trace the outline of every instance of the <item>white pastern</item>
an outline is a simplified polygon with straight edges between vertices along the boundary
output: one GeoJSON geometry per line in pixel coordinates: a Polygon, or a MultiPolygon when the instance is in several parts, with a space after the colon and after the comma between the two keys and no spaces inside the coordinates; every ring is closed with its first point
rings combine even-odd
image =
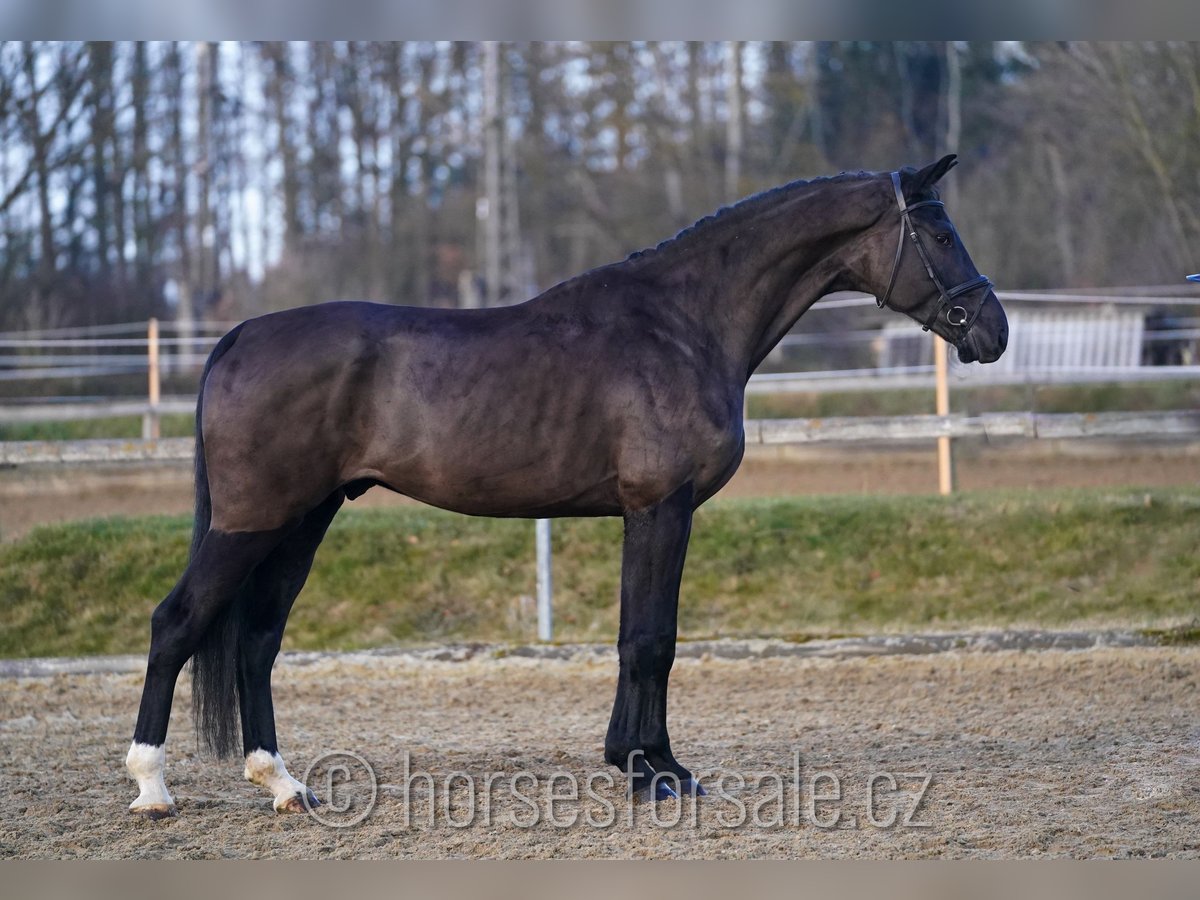
{"type": "Polygon", "coordinates": [[[273,806],[277,812],[294,798],[305,796],[307,787],[290,775],[280,755],[259,748],[246,756],[244,777],[253,784],[267,789],[274,795],[273,806]]]}
{"type": "Polygon", "coordinates": [[[174,801],[167,789],[164,778],[165,760],[165,749],[163,745],[155,746],[133,742],[126,757],[126,767],[131,776],[137,781],[140,792],[129,808],[131,812],[149,812],[171,815],[174,811],[174,801]]]}

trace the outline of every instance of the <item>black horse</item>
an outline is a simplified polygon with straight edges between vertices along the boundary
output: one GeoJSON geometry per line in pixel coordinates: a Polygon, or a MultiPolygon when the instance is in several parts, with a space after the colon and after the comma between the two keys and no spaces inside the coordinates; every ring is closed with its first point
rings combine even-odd
{"type": "Polygon", "coordinates": [[[484,517],[624,516],[618,687],[605,745],[607,762],[634,766],[634,788],[645,789],[662,772],[688,791],[697,786],[671,751],[666,722],[668,678],[675,652],[678,594],[694,510],[727,483],[742,459],[744,388],[756,366],[818,297],[836,290],[864,290],[956,345],[961,360],[991,362],[1004,353],[1007,319],[986,278],[979,275],[936,195],[934,185],[956,162],[951,155],[920,170],[850,174],[796,182],[759,194],[699,222],[659,246],[571,279],[518,306],[480,310],[440,310],[345,302],[289,310],[244,322],[218,342],[203,373],[196,418],[196,518],[190,562],[178,583],[154,612],[146,681],[127,765],[142,791],[130,811],[156,817],[175,813],[163,779],[164,745],[176,678],[189,657],[193,662],[194,708],[199,734],[221,755],[234,750],[236,708],[248,779],[271,790],[277,811],[301,811],[316,798],[287,772],[277,747],[269,679],[288,615],[328,526],[342,503],[378,485],[445,509],[484,517]]]}

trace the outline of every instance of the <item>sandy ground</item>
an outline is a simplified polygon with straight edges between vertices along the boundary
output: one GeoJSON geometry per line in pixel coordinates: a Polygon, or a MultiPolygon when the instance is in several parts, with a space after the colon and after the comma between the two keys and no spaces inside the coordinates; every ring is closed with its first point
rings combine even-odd
{"type": "MultiPolygon", "coordinates": [[[[1200,481],[1200,442],[1023,441],[993,444],[961,440],[956,451],[958,487],[963,490],[1022,488],[1197,485],[1200,481]]],[[[124,466],[79,468],[28,467],[0,472],[0,540],[15,540],[36,525],[109,515],[184,514],[192,509],[191,465],[124,466]]],[[[936,457],[932,448],[899,446],[884,450],[859,446],[818,445],[809,447],[752,447],[739,471],[720,497],[764,497],[784,495],[843,493],[930,493],[936,490],[936,457]]],[[[377,488],[355,502],[355,507],[386,507],[413,503],[408,499],[377,488]]]]}
{"type": "MultiPolygon", "coordinates": [[[[549,782],[555,771],[575,777],[582,793],[591,773],[606,772],[600,753],[616,674],[611,654],[551,659],[506,658],[440,662],[407,654],[380,658],[349,656],[282,663],[275,678],[281,744],[296,775],[327,749],[350,750],[365,758],[377,774],[377,801],[370,815],[354,827],[333,828],[305,815],[276,816],[265,793],[240,780],[240,764],[194,756],[185,685],[177,695],[167,775],[180,809],[177,819],[148,823],[124,811],[135,792],[121,769],[140,689],[140,674],[61,675],[0,681],[0,857],[875,857],[1200,856],[1200,648],[1123,648],[1065,651],[954,651],[922,656],[732,659],[709,655],[678,661],[673,680],[671,726],[675,751],[711,788],[723,774],[723,788],[698,801],[626,804],[621,783],[592,782],[596,797],[556,802],[553,812],[564,827],[549,822],[548,794],[570,795],[567,781],[549,782]],[[442,808],[445,778],[458,771],[477,778],[476,818],[466,828],[450,825],[442,808]],[[405,790],[405,756],[411,769],[435,776],[435,823],[428,824],[428,783],[415,780],[411,799],[405,790]],[[798,825],[791,786],[796,751],[801,755],[798,825]],[[508,779],[520,771],[518,790],[539,806],[539,818],[511,792],[508,779]],[[491,790],[490,822],[482,810],[485,774],[501,773],[491,790]],[[836,777],[841,800],[810,803],[814,795],[833,795],[836,777]],[[913,813],[926,774],[932,780],[913,813]],[[783,796],[783,824],[773,824],[783,796]]],[[[335,786],[325,821],[340,821],[330,807],[358,798],[340,822],[364,808],[368,777],[351,764],[335,786]]],[[[467,823],[470,810],[461,776],[449,796],[449,816],[467,823]]],[[[314,776],[310,784],[327,795],[327,783],[314,776]]]]}
{"type": "MultiPolygon", "coordinates": [[[[676,753],[710,786],[710,796],[699,801],[628,804],[621,784],[603,781],[602,742],[616,676],[612,655],[434,661],[427,656],[337,657],[280,664],[275,679],[281,744],[295,775],[333,749],[354,751],[375,769],[376,801],[368,818],[352,828],[331,827],[363,810],[370,782],[352,759],[331,792],[319,764],[309,781],[327,801],[321,818],[275,816],[264,793],[240,780],[240,764],[196,755],[186,683],[178,690],[167,774],[181,815],[157,824],[130,817],[124,808],[136,793],[121,767],[137,706],[142,676],[125,672],[0,679],[0,857],[891,857],[1200,856],[1200,648],[1109,647],[1087,650],[967,652],[844,658],[692,658],[679,660],[673,680],[671,727],[676,753]],[[429,825],[430,792],[421,778],[405,789],[405,759],[411,769],[434,775],[434,824],[429,825]],[[462,771],[477,780],[473,817],[461,777],[447,795],[445,778],[462,771]],[[569,795],[572,775],[581,799],[548,802],[549,794],[569,795]],[[342,815],[328,810],[349,798],[358,803],[342,815]]],[[[958,469],[960,487],[1165,486],[1200,482],[1200,445],[1051,443],[960,447],[958,469]]],[[[97,516],[188,512],[192,503],[189,466],[0,472],[0,539],[13,540],[37,524],[97,516]]],[[[764,496],[801,493],[915,493],[933,490],[935,457],[927,448],[868,449],[819,447],[752,453],[723,496],[764,496]]],[[[411,501],[374,490],[357,505],[386,506],[411,501]]]]}

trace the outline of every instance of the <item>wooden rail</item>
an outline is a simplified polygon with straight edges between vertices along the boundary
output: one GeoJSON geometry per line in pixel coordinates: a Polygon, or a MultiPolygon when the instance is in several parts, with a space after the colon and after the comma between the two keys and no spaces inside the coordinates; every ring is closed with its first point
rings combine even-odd
{"type": "MultiPolygon", "coordinates": [[[[745,421],[747,445],[775,445],[828,443],[929,442],[940,437],[997,439],[1004,438],[1048,439],[1156,437],[1200,437],[1200,411],[1070,414],[997,413],[971,417],[958,414],[944,417],[933,415],[894,417],[847,417],[816,419],[761,419],[745,421]]],[[[154,440],[101,440],[0,442],[0,464],[8,467],[35,464],[78,464],[140,462],[174,462],[192,460],[195,445],[191,437],[154,440]]]]}
{"type": "MultiPolygon", "coordinates": [[[[752,377],[747,388],[747,394],[766,395],[794,392],[813,393],[865,390],[920,389],[934,388],[935,380],[932,365],[915,371],[861,370],[824,373],[781,373],[759,374],[752,377]]],[[[87,420],[129,416],[143,417],[155,410],[158,415],[194,414],[195,398],[191,396],[166,396],[154,407],[145,399],[61,402],[0,403],[0,425],[87,420]]],[[[1148,366],[1121,370],[1082,370],[1046,371],[997,377],[986,380],[972,377],[958,378],[951,376],[949,385],[954,391],[1002,385],[1044,385],[1200,379],[1200,366],[1148,366]]]]}
{"type": "Polygon", "coordinates": [[[861,443],[896,441],[926,441],[941,437],[958,438],[1015,438],[1042,439],[1200,436],[1200,411],[1168,411],[1162,412],[1069,413],[1065,414],[998,413],[971,417],[957,414],[944,417],[933,415],[894,417],[853,417],[818,419],[762,419],[746,421],[747,444],[861,443]]]}
{"type": "MultiPolygon", "coordinates": [[[[882,369],[834,370],[823,372],[781,373],[761,373],[753,375],[747,386],[747,395],[765,395],[788,393],[828,393],[873,390],[916,390],[933,389],[936,382],[933,364],[904,368],[882,369]]],[[[1186,380],[1200,379],[1200,365],[1171,365],[1162,366],[1071,368],[1043,369],[991,374],[985,369],[958,369],[950,375],[950,386],[953,391],[1002,386],[1036,386],[1186,380]]]]}

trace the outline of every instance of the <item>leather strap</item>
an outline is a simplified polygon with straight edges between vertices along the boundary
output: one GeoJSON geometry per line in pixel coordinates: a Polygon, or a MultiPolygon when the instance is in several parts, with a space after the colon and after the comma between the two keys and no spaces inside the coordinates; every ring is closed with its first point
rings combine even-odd
{"type": "Polygon", "coordinates": [[[923,330],[928,331],[940,313],[946,309],[948,323],[961,329],[964,336],[974,324],[982,308],[981,301],[970,314],[964,307],[951,306],[951,302],[957,297],[991,285],[990,279],[981,274],[948,290],[939,277],[910,217],[912,210],[928,206],[945,207],[943,202],[935,200],[928,200],[907,204],[903,193],[899,171],[892,171],[890,177],[901,220],[896,253],[887,289],[881,298],[877,299],[877,305],[881,308],[887,305],[896,282],[905,244],[906,233],[911,240],[926,271],[939,293],[939,301],[923,324],[923,330]],[[954,321],[950,314],[960,309],[959,321],[954,321]]]}

